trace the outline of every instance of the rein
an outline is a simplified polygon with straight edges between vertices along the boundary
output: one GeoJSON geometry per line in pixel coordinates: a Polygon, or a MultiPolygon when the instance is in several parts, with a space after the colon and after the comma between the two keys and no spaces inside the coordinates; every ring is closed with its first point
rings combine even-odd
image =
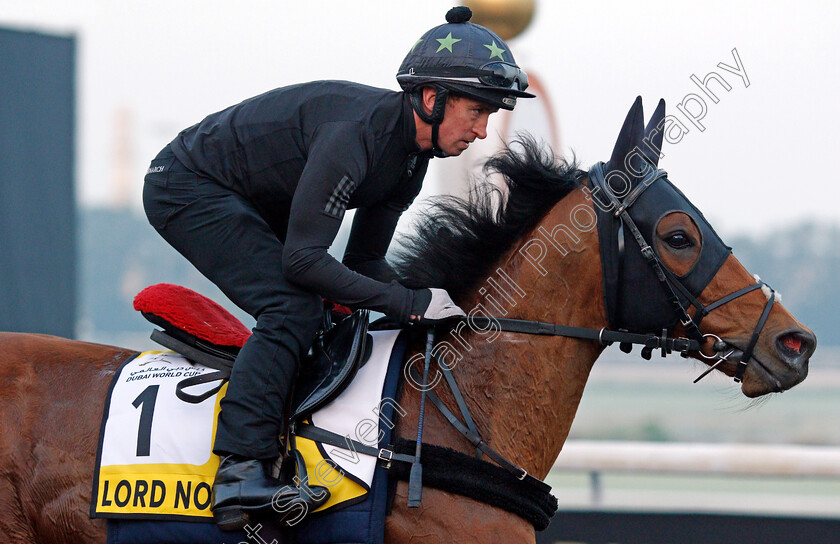
{"type": "Polygon", "coordinates": [[[670,353],[675,352],[686,354],[691,351],[699,351],[702,345],[699,340],[680,337],[669,337],[667,329],[663,329],[662,335],[630,333],[631,332],[608,330],[606,327],[599,329],[562,325],[553,323],[506,318],[484,317],[467,317],[461,319],[481,330],[489,330],[495,323],[500,331],[539,335],[559,336],[591,340],[596,340],[603,346],[608,346],[615,342],[619,342],[623,345],[643,345],[643,351],[649,355],[654,349],[660,349],[663,357],[670,353]]]}

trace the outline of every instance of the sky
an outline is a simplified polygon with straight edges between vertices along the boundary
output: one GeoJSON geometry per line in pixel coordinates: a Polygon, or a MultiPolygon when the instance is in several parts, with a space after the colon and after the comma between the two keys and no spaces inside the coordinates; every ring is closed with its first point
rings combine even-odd
{"type": "MultiPolygon", "coordinates": [[[[723,235],[760,234],[807,221],[840,224],[833,160],[839,155],[840,2],[707,1],[701,2],[571,2],[538,0],[535,18],[523,34],[508,42],[518,61],[540,84],[558,130],[557,154],[575,155],[583,167],[608,158],[622,122],[636,95],[642,95],[648,116],[662,97],[669,110],[688,130],[678,143],[666,143],[660,165],[723,235]],[[731,87],[728,91],[714,81],[708,84],[717,104],[692,81],[692,75],[701,80],[714,71],[731,87]],[[700,111],[700,98],[706,110],[698,128],[687,116],[700,111]],[[739,68],[747,77],[719,68],[719,63],[739,68]]],[[[453,1],[216,1],[145,0],[140,2],[93,0],[0,0],[0,26],[77,37],[77,194],[82,205],[106,205],[124,198],[139,213],[143,172],[153,156],[181,130],[213,112],[275,87],[316,79],[345,79],[397,90],[395,73],[406,52],[425,30],[442,22],[453,1]],[[126,196],[113,186],[114,155],[121,143],[128,146],[126,196]],[[114,119],[126,118],[121,134],[114,119]]],[[[475,158],[463,157],[432,161],[425,195],[447,186],[453,171],[475,158]]],[[[513,125],[545,132],[546,119],[521,115],[513,125]]]]}

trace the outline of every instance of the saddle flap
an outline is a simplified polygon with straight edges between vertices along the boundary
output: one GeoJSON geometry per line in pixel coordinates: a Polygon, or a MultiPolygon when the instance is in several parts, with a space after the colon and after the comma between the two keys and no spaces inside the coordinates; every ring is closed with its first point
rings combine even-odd
{"type": "Polygon", "coordinates": [[[369,310],[357,310],[324,333],[314,344],[311,351],[301,363],[291,407],[292,422],[296,421],[304,416],[313,412],[331,401],[343,391],[370,356],[372,345],[368,332],[369,310]]]}

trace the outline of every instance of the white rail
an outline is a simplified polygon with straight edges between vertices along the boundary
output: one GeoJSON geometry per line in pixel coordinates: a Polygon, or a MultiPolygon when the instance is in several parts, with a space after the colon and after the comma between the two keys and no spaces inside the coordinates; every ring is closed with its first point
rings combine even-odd
{"type": "Polygon", "coordinates": [[[591,472],[631,472],[750,475],[761,476],[840,477],[840,447],[781,445],[677,443],[664,443],[572,440],[567,442],[552,469],[591,472]]]}

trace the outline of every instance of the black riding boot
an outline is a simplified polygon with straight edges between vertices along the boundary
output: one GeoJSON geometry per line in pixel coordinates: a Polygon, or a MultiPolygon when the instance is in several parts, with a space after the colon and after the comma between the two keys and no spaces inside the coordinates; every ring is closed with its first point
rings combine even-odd
{"type": "Polygon", "coordinates": [[[283,484],[280,480],[267,476],[263,461],[248,459],[234,455],[223,456],[217,472],[213,487],[212,509],[215,520],[221,530],[240,530],[254,516],[269,516],[274,511],[273,519],[282,522],[299,515],[316,509],[329,499],[330,491],[322,486],[312,486],[305,489],[283,484]]]}

